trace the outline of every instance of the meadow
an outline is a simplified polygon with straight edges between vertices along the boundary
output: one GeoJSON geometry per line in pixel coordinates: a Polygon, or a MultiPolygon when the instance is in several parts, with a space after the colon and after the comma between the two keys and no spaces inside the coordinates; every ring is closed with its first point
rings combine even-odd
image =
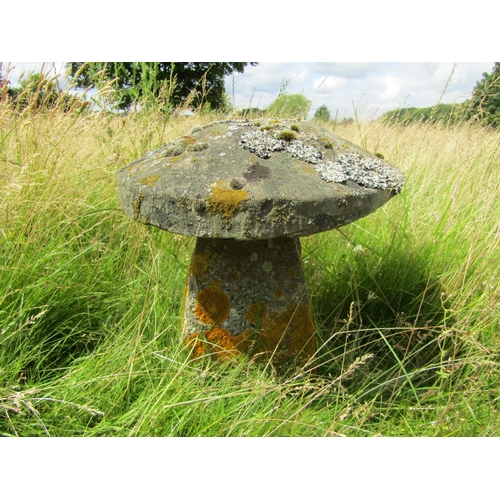
{"type": "Polygon", "coordinates": [[[6,99],[0,102],[0,432],[4,436],[495,436],[500,434],[500,250],[500,132],[463,121],[452,125],[417,123],[405,125],[373,121],[346,123],[325,122],[325,128],[391,161],[407,178],[403,192],[370,216],[337,230],[302,238],[303,261],[317,332],[318,353],[310,364],[294,370],[277,371],[270,360],[265,362],[242,356],[225,361],[193,360],[181,334],[182,300],[194,239],[161,231],[127,218],[121,209],[116,188],[116,171],[166,142],[224,116],[204,111],[189,117],[169,117],[153,109],[123,115],[53,106],[48,109],[17,110],[6,99]]]}

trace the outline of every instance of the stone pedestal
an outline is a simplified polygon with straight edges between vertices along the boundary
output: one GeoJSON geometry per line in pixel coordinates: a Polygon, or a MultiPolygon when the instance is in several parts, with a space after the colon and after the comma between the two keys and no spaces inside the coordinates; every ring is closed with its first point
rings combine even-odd
{"type": "Polygon", "coordinates": [[[183,331],[187,342],[196,356],[226,357],[241,352],[278,362],[292,359],[301,363],[314,355],[313,324],[301,266],[299,237],[338,228],[368,215],[401,191],[405,179],[394,166],[312,122],[269,118],[252,121],[243,120],[214,122],[204,127],[195,126],[188,135],[183,135],[123,167],[116,176],[123,211],[140,222],[163,230],[198,238],[188,277],[183,331]]]}
{"type": "Polygon", "coordinates": [[[194,356],[210,355],[217,358],[231,356],[241,352],[267,359],[272,358],[274,363],[295,359],[301,363],[312,357],[315,351],[314,328],[301,264],[299,239],[284,237],[266,240],[242,241],[231,239],[218,239],[198,238],[189,269],[185,305],[183,329],[187,344],[192,346],[194,356]]]}

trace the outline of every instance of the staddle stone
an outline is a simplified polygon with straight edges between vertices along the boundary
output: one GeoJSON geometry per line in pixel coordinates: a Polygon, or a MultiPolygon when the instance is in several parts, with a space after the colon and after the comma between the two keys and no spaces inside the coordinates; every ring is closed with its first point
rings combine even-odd
{"type": "Polygon", "coordinates": [[[118,174],[118,187],[124,212],[139,221],[176,233],[195,236],[197,240],[188,275],[183,329],[186,340],[197,356],[212,355],[219,357],[241,351],[272,356],[274,361],[311,358],[315,350],[313,326],[300,258],[300,237],[346,225],[374,211],[402,189],[403,177],[397,169],[380,158],[337,136],[312,122],[266,119],[259,122],[243,120],[216,122],[204,127],[195,127],[191,133],[163,146],[120,170],[118,174]]]}

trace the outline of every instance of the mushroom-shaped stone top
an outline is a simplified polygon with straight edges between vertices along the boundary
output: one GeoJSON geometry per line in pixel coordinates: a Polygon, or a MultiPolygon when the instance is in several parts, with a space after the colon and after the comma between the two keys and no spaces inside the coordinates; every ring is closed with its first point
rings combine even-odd
{"type": "Polygon", "coordinates": [[[396,168],[383,160],[311,122],[267,119],[259,122],[242,120],[216,122],[204,127],[194,127],[191,133],[163,146],[121,169],[118,174],[118,187],[123,208],[126,214],[144,223],[156,226],[167,231],[204,238],[229,238],[239,240],[270,239],[283,236],[302,236],[346,225],[374,211],[402,189],[403,177],[396,168]]]}

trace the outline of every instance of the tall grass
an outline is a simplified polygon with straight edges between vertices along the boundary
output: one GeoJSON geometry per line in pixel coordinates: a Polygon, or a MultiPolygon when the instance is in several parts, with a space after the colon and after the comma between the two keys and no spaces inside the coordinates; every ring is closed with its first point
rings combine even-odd
{"type": "Polygon", "coordinates": [[[56,105],[47,110],[26,108],[21,112],[5,100],[0,103],[0,267],[0,433],[11,436],[244,436],[499,435],[499,333],[500,197],[498,178],[500,164],[499,133],[465,123],[452,127],[424,124],[402,126],[374,122],[335,126],[335,133],[378,153],[401,168],[407,178],[404,192],[369,217],[341,229],[302,239],[304,266],[317,327],[318,351],[314,361],[302,369],[278,374],[272,365],[241,357],[224,364],[192,360],[180,333],[183,294],[193,240],[145,226],[125,217],[119,205],[114,176],[120,167],[164,143],[218,117],[204,114],[176,120],[150,109],[127,115],[86,112],[56,105]]]}

